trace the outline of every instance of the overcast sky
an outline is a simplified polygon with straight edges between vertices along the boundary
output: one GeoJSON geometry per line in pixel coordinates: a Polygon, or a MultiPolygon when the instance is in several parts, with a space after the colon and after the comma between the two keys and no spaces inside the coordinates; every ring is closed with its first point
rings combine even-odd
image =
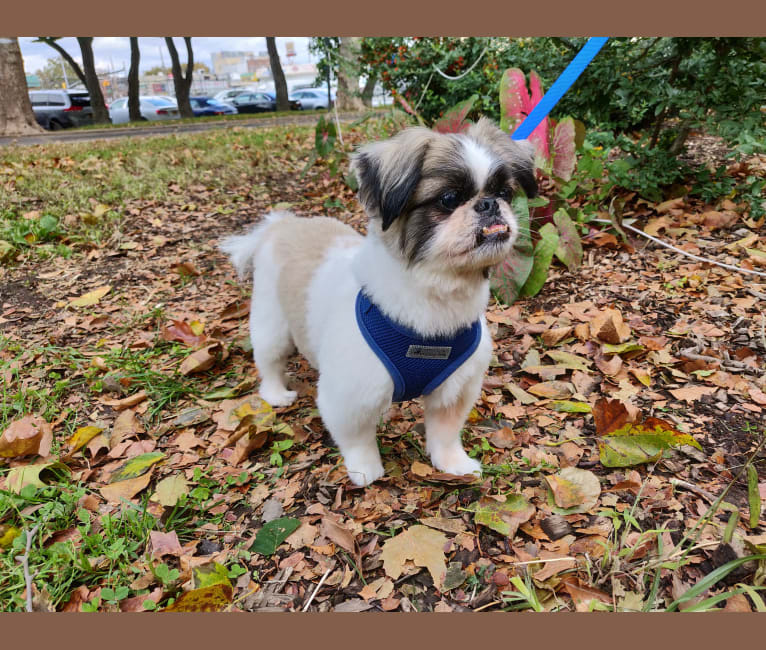
{"type": "MultiPolygon", "coordinates": [[[[212,53],[219,51],[245,51],[252,52],[256,55],[267,50],[265,37],[193,37],[192,42],[195,62],[202,62],[212,68],[212,53]]],[[[127,72],[130,60],[129,37],[94,37],[93,48],[97,69],[123,69],[127,72]]],[[[33,42],[36,37],[18,37],[27,74],[31,74],[44,67],[49,58],[58,57],[57,51],[45,44],[33,42]]],[[[139,44],[141,55],[140,71],[147,70],[163,63],[169,67],[171,60],[163,37],[140,37],[139,44]]],[[[283,63],[287,63],[285,43],[291,40],[295,45],[296,54],[292,63],[306,63],[313,60],[308,51],[309,37],[276,37],[277,47],[283,63]]],[[[74,59],[81,63],[79,47],[75,37],[65,37],[58,41],[74,59]]],[[[183,65],[187,52],[181,38],[177,38],[175,42],[183,65]]]]}

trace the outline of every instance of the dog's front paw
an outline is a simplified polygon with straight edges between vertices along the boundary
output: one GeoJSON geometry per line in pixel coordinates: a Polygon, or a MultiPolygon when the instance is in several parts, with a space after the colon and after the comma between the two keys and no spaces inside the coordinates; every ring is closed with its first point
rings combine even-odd
{"type": "Polygon", "coordinates": [[[367,486],[384,475],[384,468],[376,449],[374,454],[370,452],[357,452],[353,451],[343,455],[344,460],[349,478],[355,485],[362,487],[367,486]]]}
{"type": "Polygon", "coordinates": [[[458,450],[443,454],[439,454],[433,453],[431,459],[434,467],[445,473],[456,475],[478,474],[481,475],[482,467],[480,462],[469,457],[462,448],[458,450]]]}
{"type": "Polygon", "coordinates": [[[270,389],[262,387],[260,391],[260,397],[273,407],[284,407],[289,406],[294,402],[297,397],[297,392],[284,389],[270,389]]]}

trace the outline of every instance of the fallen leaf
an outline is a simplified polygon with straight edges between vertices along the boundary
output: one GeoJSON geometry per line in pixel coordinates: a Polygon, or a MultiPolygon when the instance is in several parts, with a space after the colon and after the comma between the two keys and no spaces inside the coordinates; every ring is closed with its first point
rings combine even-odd
{"type": "Polygon", "coordinates": [[[166,555],[179,556],[183,553],[183,549],[181,545],[175,530],[171,530],[170,532],[152,531],[149,533],[151,549],[151,557],[154,559],[160,559],[166,555]]]}
{"type": "Polygon", "coordinates": [[[156,486],[154,494],[150,498],[151,500],[157,502],[166,507],[171,507],[176,505],[181,497],[188,494],[189,491],[188,484],[184,476],[180,474],[168,477],[160,481],[156,486]]]}
{"type": "Polygon", "coordinates": [[[590,324],[590,328],[591,336],[607,343],[616,344],[622,343],[630,339],[631,334],[630,327],[623,320],[622,314],[618,311],[614,309],[604,309],[595,316],[590,324]]]}
{"type": "Polygon", "coordinates": [[[598,478],[592,471],[572,467],[568,467],[561,470],[556,474],[545,477],[551,489],[553,500],[557,506],[564,511],[557,514],[570,514],[587,512],[597,504],[601,491],[601,486],[598,478]]]}
{"type": "Polygon", "coordinates": [[[114,483],[138,477],[149,471],[151,467],[165,458],[164,452],[151,452],[132,457],[112,473],[109,482],[114,483]]]}
{"type": "Polygon", "coordinates": [[[504,502],[488,497],[482,497],[478,502],[474,502],[468,509],[474,511],[474,523],[486,526],[512,540],[519,526],[530,519],[537,509],[527,501],[521,494],[509,494],[504,496],[504,502]]]}
{"type": "Polygon", "coordinates": [[[0,436],[0,457],[7,458],[35,455],[45,456],[49,454],[52,442],[52,433],[51,426],[42,418],[38,416],[26,416],[17,420],[12,421],[0,436]]]}
{"type": "Polygon", "coordinates": [[[151,480],[151,471],[138,477],[109,484],[100,488],[100,492],[105,499],[111,503],[120,503],[122,498],[129,500],[148,486],[151,480]]]}
{"type": "Polygon", "coordinates": [[[231,586],[221,583],[189,591],[183,594],[171,605],[160,610],[162,612],[205,612],[222,611],[230,605],[233,599],[233,590],[231,586]]]}
{"type": "Polygon", "coordinates": [[[251,552],[255,552],[269,556],[274,554],[279,546],[284,542],[286,538],[298,528],[301,523],[299,519],[288,517],[284,517],[267,522],[258,532],[254,541],[249,550],[251,552]]]}
{"type": "Polygon", "coordinates": [[[87,426],[78,428],[68,441],[70,448],[68,455],[70,456],[86,445],[90,440],[103,431],[101,428],[94,426],[87,426]]]}
{"type": "Polygon", "coordinates": [[[570,382],[554,381],[540,382],[529,387],[528,392],[543,398],[558,399],[563,399],[573,394],[573,387],[570,382]]]}
{"type": "Polygon", "coordinates": [[[196,333],[193,330],[191,324],[184,321],[173,320],[171,325],[162,328],[161,333],[161,338],[166,341],[175,341],[183,343],[190,347],[196,347],[200,345],[208,338],[200,332],[196,333]]]}
{"type": "Polygon", "coordinates": [[[97,304],[111,289],[111,285],[106,285],[82,295],[77,298],[73,299],[69,302],[70,306],[77,307],[82,307],[91,306],[97,304]]]}
{"type": "Polygon", "coordinates": [[[710,395],[715,392],[716,388],[707,386],[689,386],[677,389],[670,389],[669,392],[677,399],[684,401],[689,404],[698,400],[703,396],[710,395]]]}
{"type": "Polygon", "coordinates": [[[383,545],[380,557],[382,561],[386,575],[396,580],[404,570],[404,562],[411,559],[416,566],[427,567],[436,588],[441,589],[447,568],[445,560],[444,547],[448,538],[442,533],[422,525],[413,525],[393,538],[389,538],[383,545]]]}
{"type": "Polygon", "coordinates": [[[6,484],[8,490],[18,494],[25,485],[33,485],[36,487],[44,487],[47,480],[59,479],[70,474],[70,468],[63,463],[56,461],[52,461],[44,463],[20,466],[10,470],[7,475],[6,484]]]}
{"type": "Polygon", "coordinates": [[[603,436],[598,441],[601,464],[607,467],[626,467],[658,460],[664,450],[683,445],[691,445],[701,450],[699,443],[691,436],[678,431],[665,421],[651,417],[640,423],[627,423],[603,436]]]}
{"type": "Polygon", "coordinates": [[[223,346],[220,341],[216,341],[194,352],[183,360],[178,370],[182,375],[187,376],[194,373],[203,372],[211,368],[220,358],[222,361],[225,356],[223,346]]]}

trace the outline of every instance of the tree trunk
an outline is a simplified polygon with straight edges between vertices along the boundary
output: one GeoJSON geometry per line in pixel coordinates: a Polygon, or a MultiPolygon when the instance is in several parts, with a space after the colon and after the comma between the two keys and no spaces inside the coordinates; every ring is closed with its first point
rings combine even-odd
{"type": "Polygon", "coordinates": [[[130,37],[130,45],[131,55],[130,66],[128,76],[128,99],[129,119],[132,121],[140,121],[142,118],[140,110],[139,89],[139,74],[140,52],[138,45],[138,37],[130,37]]]}
{"type": "Polygon", "coordinates": [[[377,83],[378,76],[377,72],[370,72],[363,89],[361,98],[366,107],[372,107],[372,102],[376,83],[377,83]]]}
{"type": "Polygon", "coordinates": [[[282,68],[274,37],[266,37],[267,46],[270,62],[270,67],[275,86],[277,107],[277,111],[286,111],[290,110],[289,100],[286,81],[282,68]]]}
{"type": "Polygon", "coordinates": [[[106,124],[110,123],[109,113],[106,107],[100,84],[95,67],[95,63],[92,46],[93,37],[77,37],[77,41],[80,46],[83,63],[83,69],[86,85],[90,98],[90,102],[93,114],[93,122],[96,124],[106,124]]]}
{"type": "Polygon", "coordinates": [[[171,59],[173,79],[175,92],[180,114],[183,118],[190,118],[194,116],[189,100],[193,74],[194,61],[191,43],[191,37],[183,37],[186,45],[187,55],[187,59],[185,73],[182,72],[179,56],[173,41],[173,37],[165,37],[166,44],[170,53],[171,59]]]}
{"type": "Polygon", "coordinates": [[[47,44],[60,54],[72,68],[85,88],[88,87],[85,75],[82,69],[79,65],[63,47],[56,42],[57,37],[38,37],[38,40],[47,44]]]}
{"type": "Polygon", "coordinates": [[[361,42],[361,37],[341,37],[338,55],[337,78],[337,110],[348,111],[364,110],[364,104],[359,95],[359,66],[358,62],[361,42]]]}
{"type": "Polygon", "coordinates": [[[12,136],[36,134],[42,131],[35,119],[29,98],[22,57],[17,38],[0,37],[0,136],[12,136]]]}

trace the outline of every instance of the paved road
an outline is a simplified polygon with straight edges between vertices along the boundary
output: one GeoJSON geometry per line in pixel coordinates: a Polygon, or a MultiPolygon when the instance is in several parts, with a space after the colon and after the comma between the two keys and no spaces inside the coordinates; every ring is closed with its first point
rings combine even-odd
{"type": "MultiPolygon", "coordinates": [[[[194,133],[223,128],[263,128],[281,125],[314,125],[321,116],[317,114],[301,115],[294,115],[266,118],[259,118],[244,120],[226,120],[191,123],[123,128],[89,129],[77,129],[49,132],[38,135],[15,137],[0,137],[0,145],[30,145],[69,142],[75,142],[130,137],[144,137],[182,133],[194,133]]],[[[349,122],[359,118],[366,114],[357,112],[342,112],[338,114],[340,121],[349,122]]]]}

